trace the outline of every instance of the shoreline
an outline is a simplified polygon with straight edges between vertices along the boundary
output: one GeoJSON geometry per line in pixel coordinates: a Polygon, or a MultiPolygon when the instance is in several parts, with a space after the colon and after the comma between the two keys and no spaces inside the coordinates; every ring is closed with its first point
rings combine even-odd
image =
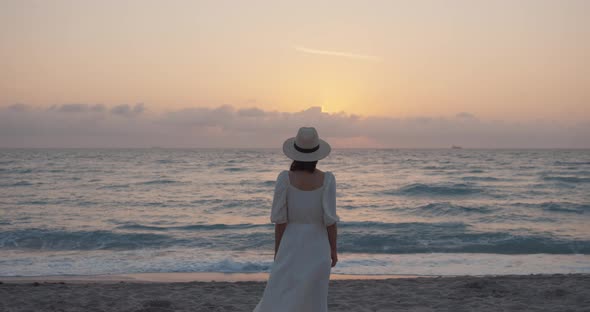
{"type": "MultiPolygon", "coordinates": [[[[4,283],[52,282],[89,283],[114,283],[121,282],[144,283],[175,283],[198,282],[265,282],[268,278],[268,273],[234,273],[212,272],[193,272],[185,273],[177,272],[159,273],[140,273],[118,274],[82,275],[51,275],[29,276],[0,276],[0,281],[4,283]]],[[[365,275],[343,274],[336,274],[332,273],[329,280],[380,280],[391,279],[414,278],[435,278],[439,276],[421,275],[365,275]]]]}
{"type": "MultiPolygon", "coordinates": [[[[153,273],[104,274],[94,275],[51,275],[29,276],[0,276],[0,282],[5,283],[29,283],[33,282],[44,283],[60,283],[64,282],[73,283],[119,283],[123,282],[132,283],[189,283],[194,282],[203,283],[262,282],[266,282],[268,278],[269,273],[234,273],[212,272],[169,272],[165,273],[161,272],[155,272],[153,273]]],[[[554,273],[532,274],[498,274],[476,275],[376,275],[337,274],[333,273],[329,276],[331,281],[364,281],[402,279],[421,279],[476,278],[495,278],[510,277],[514,278],[523,277],[590,277],[590,273],[554,273]]]]}

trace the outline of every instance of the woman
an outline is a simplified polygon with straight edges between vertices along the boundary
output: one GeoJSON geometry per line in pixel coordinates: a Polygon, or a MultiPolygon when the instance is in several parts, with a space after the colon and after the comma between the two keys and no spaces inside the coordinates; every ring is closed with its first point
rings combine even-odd
{"type": "Polygon", "coordinates": [[[290,170],[282,171],[277,178],[271,212],[271,221],[275,223],[275,257],[264,293],[254,312],[327,312],[327,299],[330,270],[338,262],[336,241],[337,233],[336,222],[340,221],[336,213],[335,178],[331,172],[322,172],[316,168],[317,161],[327,156],[331,150],[330,145],[319,137],[314,127],[301,127],[296,137],[287,139],[283,145],[283,153],[293,160],[290,170]]]}

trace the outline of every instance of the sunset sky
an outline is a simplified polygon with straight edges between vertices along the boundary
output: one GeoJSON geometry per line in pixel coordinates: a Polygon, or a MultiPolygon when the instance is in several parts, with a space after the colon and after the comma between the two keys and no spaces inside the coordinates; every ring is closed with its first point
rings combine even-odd
{"type": "Polygon", "coordinates": [[[241,146],[244,138],[271,131],[277,136],[255,146],[274,146],[301,123],[313,124],[341,147],[444,147],[450,143],[476,147],[590,147],[590,1],[499,0],[431,1],[145,1],[51,1],[1,0],[0,11],[0,147],[53,146],[241,146]],[[89,134],[81,134],[77,127],[83,125],[89,134]],[[274,131],[286,123],[287,130],[274,131]],[[393,131],[399,136],[389,140],[393,131]],[[180,139],[169,141],[177,133],[180,139]]]}

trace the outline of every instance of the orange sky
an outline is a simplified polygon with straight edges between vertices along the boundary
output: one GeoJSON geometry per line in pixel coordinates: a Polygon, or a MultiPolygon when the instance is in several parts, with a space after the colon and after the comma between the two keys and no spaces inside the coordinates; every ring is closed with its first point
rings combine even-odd
{"type": "Polygon", "coordinates": [[[344,111],[353,114],[396,117],[421,116],[453,116],[460,112],[468,112],[482,118],[527,121],[545,119],[565,122],[590,120],[590,34],[590,1],[503,1],[295,1],[281,5],[274,1],[43,1],[9,0],[0,3],[0,107],[20,103],[37,106],[73,103],[114,105],[144,103],[152,110],[163,111],[191,107],[218,107],[227,103],[235,108],[256,107],[263,109],[293,112],[320,105],[326,113],[344,111]]]}

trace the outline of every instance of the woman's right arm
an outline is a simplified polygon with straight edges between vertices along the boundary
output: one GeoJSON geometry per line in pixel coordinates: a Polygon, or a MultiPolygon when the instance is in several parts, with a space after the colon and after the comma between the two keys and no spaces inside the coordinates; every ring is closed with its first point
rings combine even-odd
{"type": "Polygon", "coordinates": [[[324,219],[324,223],[326,226],[330,247],[331,257],[332,261],[331,266],[334,267],[338,261],[337,248],[337,222],[339,221],[339,217],[336,213],[336,181],[334,176],[331,172],[327,172],[329,180],[328,185],[323,196],[324,219]]]}
{"type": "Polygon", "coordinates": [[[335,266],[338,260],[337,249],[337,227],[336,223],[333,224],[327,227],[328,237],[330,245],[332,264],[331,262],[331,267],[335,266]]]}
{"type": "Polygon", "coordinates": [[[274,257],[276,260],[276,255],[278,251],[280,244],[283,235],[287,225],[287,223],[282,223],[280,224],[275,224],[275,252],[274,257]]]}

